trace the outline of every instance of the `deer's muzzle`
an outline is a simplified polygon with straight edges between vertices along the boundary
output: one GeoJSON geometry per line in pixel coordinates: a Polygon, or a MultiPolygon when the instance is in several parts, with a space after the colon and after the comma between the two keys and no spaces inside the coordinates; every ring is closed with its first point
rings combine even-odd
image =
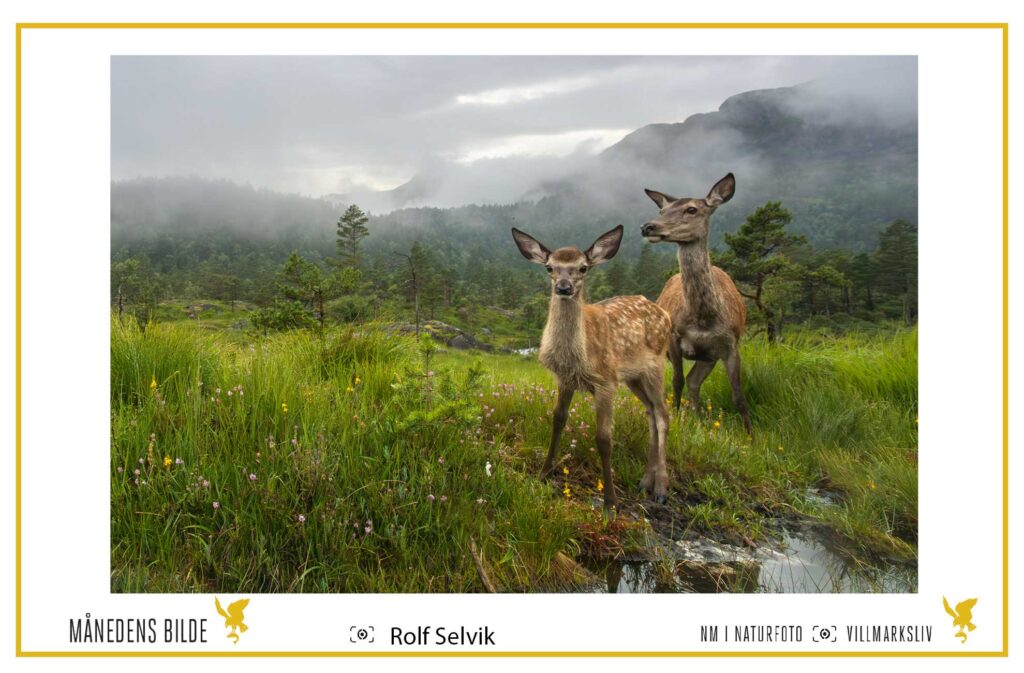
{"type": "Polygon", "coordinates": [[[573,292],[573,287],[571,283],[567,280],[558,280],[555,285],[555,294],[561,296],[572,296],[573,292]]]}

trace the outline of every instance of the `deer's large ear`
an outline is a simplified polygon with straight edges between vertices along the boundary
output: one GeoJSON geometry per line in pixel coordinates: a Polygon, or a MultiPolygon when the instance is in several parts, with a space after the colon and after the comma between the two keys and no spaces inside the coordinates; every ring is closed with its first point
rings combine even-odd
{"type": "Polygon", "coordinates": [[[668,204],[677,200],[676,198],[657,191],[645,188],[644,190],[647,195],[655,202],[659,209],[663,209],[668,204]]]}
{"type": "Polygon", "coordinates": [[[513,227],[512,232],[513,237],[518,248],[522,255],[529,261],[540,264],[546,264],[551,253],[545,246],[528,234],[513,227]]]}
{"type": "Polygon", "coordinates": [[[585,254],[591,265],[595,265],[600,264],[609,260],[615,256],[619,248],[623,234],[623,227],[621,224],[599,237],[585,253],[585,254]]]}
{"type": "Polygon", "coordinates": [[[705,199],[709,206],[716,207],[730,200],[734,194],[736,185],[734,175],[730,172],[714,185],[705,199]]]}

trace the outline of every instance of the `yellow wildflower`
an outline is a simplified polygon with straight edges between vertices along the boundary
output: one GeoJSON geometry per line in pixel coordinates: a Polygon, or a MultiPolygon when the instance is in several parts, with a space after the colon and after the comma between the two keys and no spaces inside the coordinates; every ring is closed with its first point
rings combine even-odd
{"type": "Polygon", "coordinates": [[[563,489],[563,493],[568,499],[571,495],[571,491],[567,483],[566,483],[563,489]]]}
{"type": "Polygon", "coordinates": [[[867,484],[869,489],[873,491],[877,489],[877,486],[873,479],[869,479],[867,484]]]}
{"type": "Polygon", "coordinates": [[[155,390],[156,389],[158,385],[154,374],[151,380],[150,386],[151,390],[155,390]]]}
{"type": "Polygon", "coordinates": [[[281,404],[281,410],[283,414],[287,414],[288,412],[288,408],[287,403],[283,402],[281,404]]]}
{"type": "Polygon", "coordinates": [[[713,426],[716,430],[721,428],[721,423],[719,420],[715,420],[713,426]]]}
{"type": "Polygon", "coordinates": [[[355,384],[357,386],[361,384],[361,380],[359,376],[355,376],[354,382],[354,386],[355,384]]]}
{"type": "Polygon", "coordinates": [[[597,491],[599,492],[603,492],[604,486],[603,481],[599,478],[597,481],[597,491]]]}
{"type": "Polygon", "coordinates": [[[163,463],[165,468],[170,469],[170,468],[172,464],[172,460],[169,455],[168,455],[164,457],[163,463]]]}
{"type": "Polygon", "coordinates": [[[782,452],[784,452],[784,449],[782,445],[780,445],[777,447],[777,451],[781,453],[782,452]]]}
{"type": "Polygon", "coordinates": [[[346,389],[346,392],[351,393],[355,392],[353,386],[349,385],[346,389]]]}
{"type": "Polygon", "coordinates": [[[569,474],[569,470],[567,466],[564,466],[563,469],[563,474],[567,475],[569,474]]]}

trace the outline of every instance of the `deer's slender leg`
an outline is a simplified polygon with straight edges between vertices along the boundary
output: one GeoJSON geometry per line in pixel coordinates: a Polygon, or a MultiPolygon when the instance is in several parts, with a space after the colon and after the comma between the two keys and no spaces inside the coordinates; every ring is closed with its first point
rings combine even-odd
{"type": "Polygon", "coordinates": [[[614,510],[617,505],[611,463],[613,407],[614,387],[600,387],[595,390],[595,411],[597,428],[596,433],[596,440],[602,463],[603,479],[605,485],[604,492],[604,507],[606,515],[610,517],[614,516],[614,510]]]}
{"type": "Polygon", "coordinates": [[[667,466],[666,446],[669,423],[669,413],[663,397],[664,392],[663,371],[662,364],[659,360],[643,378],[642,382],[648,396],[651,400],[653,421],[657,439],[657,455],[656,459],[652,494],[656,502],[663,503],[667,498],[669,480],[667,466]]]}
{"type": "Polygon", "coordinates": [[[576,389],[559,383],[557,400],[553,415],[553,426],[551,439],[547,456],[541,471],[541,479],[549,477],[552,468],[554,456],[557,450],[568,416],[568,411],[576,389]]]}
{"type": "Polygon", "coordinates": [[[701,413],[703,408],[700,401],[700,390],[704,381],[714,368],[716,362],[696,361],[686,377],[690,403],[693,409],[697,414],[701,413]]]}
{"type": "Polygon", "coordinates": [[[658,428],[653,405],[642,377],[625,381],[628,387],[644,405],[649,427],[648,460],[644,475],[639,484],[639,488],[648,493],[653,493],[659,454],[658,441],[658,428]]]}
{"type": "Polygon", "coordinates": [[[725,364],[732,390],[732,397],[734,404],[738,409],[743,421],[746,432],[751,437],[753,437],[752,427],[749,415],[749,411],[741,385],[740,372],[740,357],[738,347],[734,347],[729,353],[725,359],[725,364]]]}
{"type": "Polygon", "coordinates": [[[682,354],[677,340],[672,336],[669,344],[668,355],[672,365],[673,371],[673,377],[672,381],[674,410],[678,413],[682,402],[682,391],[684,383],[684,375],[682,354]]]}

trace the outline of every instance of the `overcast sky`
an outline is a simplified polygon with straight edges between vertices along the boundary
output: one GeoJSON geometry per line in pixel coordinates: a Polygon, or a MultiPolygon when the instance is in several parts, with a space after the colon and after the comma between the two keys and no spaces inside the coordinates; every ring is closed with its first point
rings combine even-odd
{"type": "Polygon", "coordinates": [[[649,122],[680,122],[693,113],[716,110],[725,98],[744,91],[793,85],[819,78],[853,88],[882,79],[916,80],[916,60],[904,57],[574,57],[473,56],[377,57],[149,57],[121,56],[112,58],[112,179],[146,176],[192,175],[227,179],[278,190],[313,195],[369,189],[390,189],[437,166],[496,166],[506,159],[520,170],[536,162],[537,172],[549,172],[560,162],[598,152],[649,122]]]}

